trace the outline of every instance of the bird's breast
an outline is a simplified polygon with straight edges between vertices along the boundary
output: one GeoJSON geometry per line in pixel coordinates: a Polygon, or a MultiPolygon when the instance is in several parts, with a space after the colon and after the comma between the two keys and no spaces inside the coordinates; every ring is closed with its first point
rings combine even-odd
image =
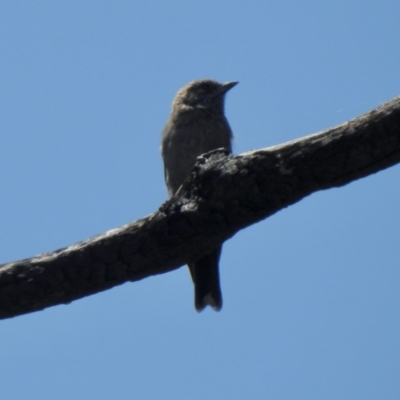
{"type": "Polygon", "coordinates": [[[170,119],[165,128],[163,133],[162,150],[165,166],[168,185],[174,193],[189,174],[191,169],[195,163],[198,156],[204,153],[223,147],[231,152],[231,143],[232,133],[226,118],[222,115],[215,116],[202,112],[186,112],[174,116],[170,119]]]}

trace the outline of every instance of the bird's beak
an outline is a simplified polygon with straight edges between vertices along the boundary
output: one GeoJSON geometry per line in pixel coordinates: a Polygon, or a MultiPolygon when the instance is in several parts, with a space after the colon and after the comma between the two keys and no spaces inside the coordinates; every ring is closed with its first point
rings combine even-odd
{"type": "Polygon", "coordinates": [[[221,85],[217,90],[218,94],[222,94],[223,95],[225,94],[231,89],[239,83],[239,82],[234,81],[232,82],[228,82],[221,84],[221,85]]]}

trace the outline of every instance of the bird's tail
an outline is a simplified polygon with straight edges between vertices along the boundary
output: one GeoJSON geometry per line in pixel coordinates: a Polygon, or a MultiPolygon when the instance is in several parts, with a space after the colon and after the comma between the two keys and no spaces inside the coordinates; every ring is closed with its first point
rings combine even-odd
{"type": "Polygon", "coordinates": [[[222,246],[220,246],[209,254],[197,261],[188,265],[195,288],[195,307],[198,312],[202,311],[207,305],[211,306],[214,310],[219,311],[222,307],[222,297],[219,278],[219,262],[222,246]]]}

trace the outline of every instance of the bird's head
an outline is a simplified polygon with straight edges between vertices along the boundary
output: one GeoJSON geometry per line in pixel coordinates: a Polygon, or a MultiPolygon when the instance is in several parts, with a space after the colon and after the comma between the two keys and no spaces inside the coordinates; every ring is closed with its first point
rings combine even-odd
{"type": "Polygon", "coordinates": [[[239,82],[233,82],[219,83],[213,80],[207,79],[204,80],[196,80],[189,83],[179,90],[173,102],[173,110],[181,108],[190,108],[194,109],[199,108],[206,109],[215,112],[224,112],[224,102],[225,94],[239,82]]]}

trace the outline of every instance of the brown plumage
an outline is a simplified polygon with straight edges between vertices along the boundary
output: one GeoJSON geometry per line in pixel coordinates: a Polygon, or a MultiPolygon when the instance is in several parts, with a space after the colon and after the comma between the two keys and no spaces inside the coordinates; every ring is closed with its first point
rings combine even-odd
{"type": "MultiPolygon", "coordinates": [[[[224,105],[225,93],[237,84],[236,82],[219,83],[210,79],[205,80],[197,80],[189,83],[178,91],[173,101],[171,115],[163,130],[161,150],[165,169],[165,178],[170,198],[174,195],[188,176],[198,156],[209,151],[219,148],[225,148],[231,153],[232,132],[224,113],[224,105]]],[[[201,259],[188,265],[195,288],[195,307],[197,311],[201,311],[208,305],[219,311],[222,306],[222,297],[219,280],[219,270],[218,265],[222,246],[218,246],[215,250],[201,259]]]]}

